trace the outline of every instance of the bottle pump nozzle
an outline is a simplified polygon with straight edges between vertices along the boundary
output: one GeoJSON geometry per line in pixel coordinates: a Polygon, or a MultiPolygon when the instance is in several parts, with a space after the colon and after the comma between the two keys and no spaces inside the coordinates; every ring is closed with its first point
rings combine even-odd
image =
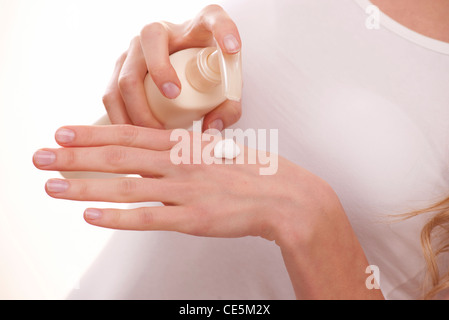
{"type": "Polygon", "coordinates": [[[223,88],[223,94],[227,99],[235,101],[240,101],[242,93],[242,78],[241,57],[241,53],[229,54],[225,53],[218,47],[208,47],[201,50],[197,55],[196,59],[192,59],[188,66],[186,71],[188,80],[193,87],[200,91],[204,91],[216,86],[221,83],[223,88]]]}
{"type": "Polygon", "coordinates": [[[235,101],[240,101],[242,93],[242,77],[241,58],[241,54],[240,52],[232,54],[223,53],[220,47],[217,48],[218,55],[222,82],[224,90],[224,94],[227,99],[235,101]]]}

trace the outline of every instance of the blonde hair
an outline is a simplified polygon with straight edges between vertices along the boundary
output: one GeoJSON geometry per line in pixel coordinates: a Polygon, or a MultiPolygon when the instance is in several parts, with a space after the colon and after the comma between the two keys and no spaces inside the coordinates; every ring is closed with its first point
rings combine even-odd
{"type": "Polygon", "coordinates": [[[449,288],[449,270],[440,271],[438,260],[441,254],[449,251],[449,197],[436,203],[428,208],[419,210],[401,215],[406,218],[410,218],[425,213],[433,212],[434,213],[430,219],[426,222],[421,231],[421,244],[424,257],[426,262],[427,272],[426,283],[423,284],[425,292],[422,299],[433,299],[445,290],[449,288]]]}

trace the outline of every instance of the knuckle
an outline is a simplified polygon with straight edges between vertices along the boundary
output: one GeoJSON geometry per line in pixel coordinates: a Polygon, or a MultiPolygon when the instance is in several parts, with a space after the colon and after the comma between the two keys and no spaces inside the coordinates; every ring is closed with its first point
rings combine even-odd
{"type": "Polygon", "coordinates": [[[128,52],[126,51],[122,53],[117,59],[115,65],[116,68],[120,68],[123,64],[128,54],[128,52]]]}
{"type": "Polygon", "coordinates": [[[120,94],[118,91],[119,90],[107,89],[109,90],[105,92],[102,97],[102,102],[106,110],[109,110],[116,102],[117,101],[121,99],[120,94]]]}
{"type": "Polygon", "coordinates": [[[120,145],[130,146],[134,145],[135,141],[137,140],[138,134],[138,130],[135,126],[129,125],[121,125],[119,130],[116,131],[118,136],[116,137],[119,142],[120,145]]]}
{"type": "Polygon", "coordinates": [[[140,80],[138,76],[132,73],[127,73],[123,74],[120,74],[119,78],[118,79],[118,85],[121,91],[129,91],[136,87],[139,84],[140,80]]]}
{"type": "Polygon", "coordinates": [[[214,29],[215,29],[214,33],[220,34],[226,30],[228,32],[231,30],[235,30],[232,32],[237,32],[237,27],[226,11],[218,4],[212,4],[207,6],[206,6],[200,14],[199,19],[200,23],[208,25],[214,29]]]}
{"type": "Polygon", "coordinates": [[[105,106],[106,110],[113,100],[112,97],[111,92],[107,92],[103,94],[102,99],[103,105],[105,106]]]}
{"type": "Polygon", "coordinates": [[[166,26],[164,22],[153,22],[148,24],[143,27],[140,33],[141,37],[150,37],[160,35],[166,32],[166,26]]]}
{"type": "Polygon", "coordinates": [[[218,12],[223,12],[224,10],[220,5],[216,4],[212,4],[208,5],[204,8],[203,13],[207,13],[218,12]]]}
{"type": "Polygon", "coordinates": [[[137,220],[138,224],[142,227],[151,226],[154,224],[154,215],[152,210],[148,207],[145,207],[140,209],[137,214],[137,220]]]}
{"type": "Polygon", "coordinates": [[[136,36],[135,36],[131,39],[130,43],[130,47],[138,45],[140,46],[140,36],[138,35],[136,36]]]}
{"type": "Polygon", "coordinates": [[[116,146],[109,146],[104,148],[104,157],[106,164],[107,164],[114,167],[119,167],[122,163],[126,161],[127,154],[123,148],[116,146]]]}
{"type": "Polygon", "coordinates": [[[122,198],[126,198],[135,193],[138,187],[137,183],[135,180],[124,178],[125,179],[121,179],[118,184],[118,193],[122,198]]]}
{"type": "Polygon", "coordinates": [[[78,193],[80,200],[84,200],[89,198],[89,194],[90,190],[89,189],[89,185],[85,182],[80,180],[78,188],[78,193]]]}
{"type": "Polygon", "coordinates": [[[77,162],[77,155],[75,150],[74,149],[66,148],[68,149],[63,149],[64,151],[64,163],[63,165],[68,168],[72,168],[70,167],[76,166],[77,162]]]}

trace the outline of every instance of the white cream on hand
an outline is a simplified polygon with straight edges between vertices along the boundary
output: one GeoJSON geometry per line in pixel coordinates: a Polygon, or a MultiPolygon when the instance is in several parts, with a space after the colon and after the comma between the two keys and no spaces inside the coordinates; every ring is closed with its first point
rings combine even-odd
{"type": "Polygon", "coordinates": [[[217,158],[223,158],[232,160],[233,159],[237,157],[240,153],[241,152],[239,146],[235,143],[233,139],[225,139],[220,141],[215,145],[214,150],[214,157],[217,158]]]}

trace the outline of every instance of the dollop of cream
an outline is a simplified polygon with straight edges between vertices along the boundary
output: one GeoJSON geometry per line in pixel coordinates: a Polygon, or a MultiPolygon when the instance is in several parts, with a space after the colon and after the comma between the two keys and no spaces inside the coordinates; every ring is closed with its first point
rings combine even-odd
{"type": "Polygon", "coordinates": [[[239,147],[234,141],[233,139],[223,139],[216,144],[214,148],[214,157],[217,158],[233,159],[237,157],[240,153],[241,151],[239,147]]]}

